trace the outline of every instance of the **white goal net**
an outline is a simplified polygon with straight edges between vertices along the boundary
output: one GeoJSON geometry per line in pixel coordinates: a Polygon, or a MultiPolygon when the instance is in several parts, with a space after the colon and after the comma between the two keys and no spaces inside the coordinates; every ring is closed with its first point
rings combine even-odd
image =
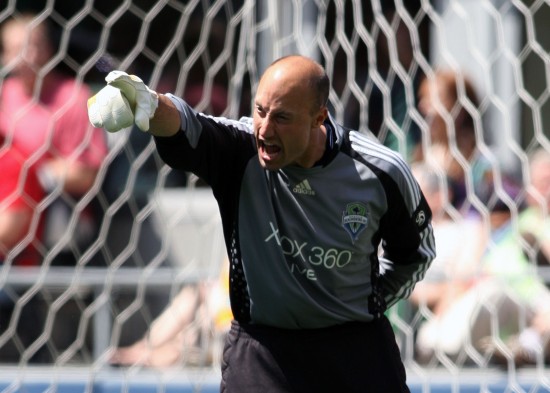
{"type": "Polygon", "coordinates": [[[441,212],[447,226],[466,225],[472,211],[479,217],[477,237],[444,229],[440,232],[455,237],[454,251],[447,238],[440,241],[448,260],[486,238],[482,252],[471,251],[465,263],[450,273],[438,265],[428,283],[439,283],[439,299],[459,274],[468,275],[468,286],[488,275],[482,264],[503,263],[492,270],[505,270],[526,280],[497,295],[480,290],[466,305],[461,323],[445,322],[426,294],[401,302],[389,311],[413,391],[538,391],[550,391],[550,327],[536,336],[541,350],[528,360],[519,357],[510,340],[531,331],[536,301],[521,298],[537,285],[550,289],[550,265],[545,256],[550,246],[550,165],[550,140],[550,0],[118,0],[0,0],[2,67],[0,71],[0,305],[0,392],[17,392],[33,386],[42,391],[97,391],[102,384],[115,383],[124,392],[136,384],[157,392],[185,386],[191,391],[216,391],[221,345],[228,317],[224,278],[226,253],[216,204],[207,186],[192,174],[173,171],[160,160],[150,135],[132,129],[113,134],[77,122],[86,109],[75,94],[65,92],[61,103],[55,103],[58,85],[49,82],[51,72],[72,79],[90,95],[103,86],[106,73],[117,68],[140,76],[151,88],[183,97],[199,111],[234,118],[249,115],[256,84],[264,68],[280,56],[299,52],[323,63],[332,83],[328,105],[336,120],[348,127],[374,134],[380,141],[401,153],[427,180],[434,190],[444,188],[441,212]],[[48,53],[46,44],[35,45],[27,34],[47,22],[52,45],[48,59],[29,67],[37,79],[27,91],[12,82],[23,74],[18,65],[33,61],[33,51],[48,53]],[[26,24],[17,34],[22,52],[9,58],[8,26],[16,20],[26,24]],[[508,213],[508,248],[500,248],[494,212],[508,213]],[[453,79],[452,95],[435,99],[427,84],[447,80],[453,79]],[[523,213],[532,206],[539,209],[526,225],[523,213]],[[26,188],[35,175],[42,192],[26,188]],[[63,180],[56,173],[52,161],[62,166],[63,180]],[[534,157],[546,157],[535,170],[534,157]],[[9,162],[12,149],[18,151],[18,158],[9,162]],[[522,224],[534,229],[527,237],[522,224]],[[80,182],[71,183],[73,171],[80,182]]]}

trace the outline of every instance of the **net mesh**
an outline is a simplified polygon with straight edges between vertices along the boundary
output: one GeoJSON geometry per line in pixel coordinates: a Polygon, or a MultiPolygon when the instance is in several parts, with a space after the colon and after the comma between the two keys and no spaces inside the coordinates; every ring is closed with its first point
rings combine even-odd
{"type": "MultiPolygon", "coordinates": [[[[140,76],[152,89],[182,96],[199,111],[235,118],[249,114],[255,85],[266,66],[279,56],[297,52],[316,58],[325,66],[332,84],[328,103],[335,118],[346,126],[374,134],[385,144],[400,152],[408,161],[432,164],[441,183],[448,187],[446,168],[438,167],[432,128],[436,113],[450,136],[449,155],[464,175],[464,201],[490,224],[493,201],[476,192],[476,165],[464,153],[457,122],[469,114],[477,153],[485,158],[498,196],[511,211],[516,235],[524,202],[532,198],[542,207],[541,217],[547,218],[546,196],[536,190],[535,175],[530,169],[530,157],[539,147],[550,155],[547,126],[550,122],[549,56],[550,46],[550,3],[546,0],[446,0],[424,1],[295,0],[282,2],[242,0],[26,1],[0,0],[0,22],[34,11],[33,24],[49,19],[56,44],[53,56],[39,71],[39,80],[54,67],[96,91],[104,85],[104,77],[115,68],[140,76]],[[426,115],[419,100],[422,80],[438,81],[439,70],[451,70],[457,77],[455,106],[448,108],[442,99],[434,104],[435,113],[426,115]],[[513,179],[519,191],[510,196],[506,180],[513,179]],[[477,94],[469,95],[470,82],[477,94]]],[[[60,373],[75,366],[90,379],[111,368],[113,354],[131,359],[122,379],[131,378],[136,369],[170,365],[198,370],[219,365],[223,321],[212,321],[212,308],[223,314],[225,297],[218,281],[226,259],[217,208],[207,186],[192,174],[171,171],[159,158],[149,135],[134,130],[103,135],[108,148],[91,186],[81,195],[57,186],[48,191],[38,203],[26,232],[4,257],[0,272],[0,361],[5,367],[18,366],[1,391],[16,391],[33,364],[51,366],[60,373]],[[37,244],[41,263],[33,267],[19,267],[15,257],[34,243],[41,224],[45,233],[37,244]],[[150,349],[163,347],[152,326],[185,326],[166,347],[154,354],[150,349]],[[138,342],[142,345],[122,354],[114,350],[138,342]],[[180,320],[185,312],[190,321],[180,320]]],[[[408,370],[426,378],[432,368],[448,370],[451,376],[470,368],[491,369],[491,358],[472,341],[451,356],[440,348],[426,359],[418,356],[416,342],[421,324],[436,317],[429,304],[405,301],[388,311],[408,370]]],[[[496,300],[475,303],[488,310],[492,338],[505,353],[510,376],[518,365],[505,341],[496,300]]],[[[542,258],[545,243],[516,236],[535,274],[550,283],[542,258]]],[[[530,311],[514,296],[506,300],[517,305],[517,325],[527,327],[530,311]]],[[[462,220],[462,211],[446,193],[445,212],[454,221],[462,220]]],[[[26,182],[36,154],[25,161],[19,182],[26,182]]],[[[549,387],[548,373],[538,372],[534,385],[549,387]]],[[[75,157],[90,147],[89,135],[74,149],[75,157]]],[[[1,89],[7,88],[11,68],[3,67],[1,89]]],[[[40,84],[33,92],[34,101],[40,101],[40,90],[50,86],[40,84]]],[[[151,383],[166,386],[170,377],[160,377],[151,383]]],[[[14,138],[8,133],[2,152],[7,151],[14,138]]],[[[544,372],[544,360],[540,356],[534,366],[544,372]]],[[[7,211],[10,201],[0,201],[0,212],[7,211]]],[[[42,148],[49,151],[54,142],[50,138],[42,148]]],[[[458,386],[452,376],[447,383],[458,386]]],[[[50,390],[61,384],[53,381],[50,390]]]]}

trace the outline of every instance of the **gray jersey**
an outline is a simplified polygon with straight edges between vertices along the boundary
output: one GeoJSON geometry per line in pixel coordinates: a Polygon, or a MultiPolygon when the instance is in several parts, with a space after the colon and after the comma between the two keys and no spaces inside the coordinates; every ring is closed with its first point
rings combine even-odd
{"type": "Polygon", "coordinates": [[[326,125],[331,132],[333,143],[327,149],[324,163],[307,169],[296,166],[289,166],[277,171],[264,170],[259,163],[251,121],[247,118],[237,121],[196,113],[181,99],[169,96],[181,112],[182,131],[172,137],[155,139],[161,158],[172,167],[195,173],[210,185],[219,205],[230,263],[230,299],[235,318],[240,321],[292,329],[325,327],[349,321],[369,321],[379,316],[394,302],[409,295],[417,281],[421,280],[435,254],[429,209],[408,167],[398,154],[360,133],[344,129],[329,118],[326,125]]]}

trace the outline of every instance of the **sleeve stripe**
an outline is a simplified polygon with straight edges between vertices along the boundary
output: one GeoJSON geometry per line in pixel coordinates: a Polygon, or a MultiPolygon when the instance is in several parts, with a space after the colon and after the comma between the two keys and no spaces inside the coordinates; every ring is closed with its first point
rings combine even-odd
{"type": "Polygon", "coordinates": [[[411,212],[414,211],[420,202],[420,193],[412,174],[404,160],[396,153],[391,150],[360,136],[357,132],[350,132],[350,140],[353,144],[353,148],[359,152],[365,154],[370,155],[374,157],[379,158],[392,164],[397,168],[403,176],[407,184],[410,194],[413,198],[413,206],[409,206],[411,212]]]}
{"type": "MultiPolygon", "coordinates": [[[[412,292],[416,283],[423,279],[431,263],[429,264],[421,264],[418,270],[414,274],[397,293],[386,297],[385,300],[389,307],[398,299],[407,298],[412,292]]],[[[424,231],[421,244],[419,250],[421,254],[427,256],[431,261],[436,257],[435,246],[433,236],[425,236],[430,233],[428,226],[424,231]]]]}
{"type": "Polygon", "coordinates": [[[229,119],[224,117],[217,117],[205,114],[198,112],[197,115],[204,118],[211,120],[217,123],[237,129],[237,130],[249,133],[253,133],[252,122],[250,118],[242,118],[238,120],[229,119]]]}

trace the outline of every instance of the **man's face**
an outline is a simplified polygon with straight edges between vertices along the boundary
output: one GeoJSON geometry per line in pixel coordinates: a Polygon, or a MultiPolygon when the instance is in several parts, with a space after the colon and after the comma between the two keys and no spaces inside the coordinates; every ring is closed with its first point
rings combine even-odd
{"type": "Polygon", "coordinates": [[[21,76],[33,76],[43,66],[48,62],[51,57],[51,48],[46,34],[46,30],[42,25],[34,26],[31,30],[29,25],[22,21],[14,21],[9,23],[4,27],[2,37],[2,45],[3,47],[2,60],[3,65],[11,68],[13,72],[21,76]]]}
{"type": "Polygon", "coordinates": [[[426,80],[422,85],[419,92],[419,100],[418,107],[420,112],[424,117],[430,128],[431,143],[435,143],[448,142],[446,119],[451,119],[450,109],[453,105],[452,99],[445,90],[443,84],[436,81],[430,81],[426,80]]]}
{"type": "Polygon", "coordinates": [[[255,99],[253,120],[259,159],[262,166],[269,170],[277,170],[289,165],[296,165],[308,167],[311,156],[311,139],[312,129],[319,126],[317,118],[319,114],[312,111],[313,100],[311,90],[301,86],[299,82],[284,77],[277,71],[270,72],[268,71],[260,81],[255,99]]]}

